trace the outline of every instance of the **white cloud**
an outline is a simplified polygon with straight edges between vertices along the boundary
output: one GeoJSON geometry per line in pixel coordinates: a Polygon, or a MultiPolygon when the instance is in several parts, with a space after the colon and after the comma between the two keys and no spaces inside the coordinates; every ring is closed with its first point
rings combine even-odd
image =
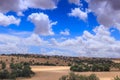
{"type": "MultiPolygon", "coordinates": [[[[103,26],[102,25],[100,26],[95,29],[94,30],[95,34],[94,35],[88,32],[89,31],[84,31],[84,34],[83,35],[72,39],[68,39],[63,41],[60,41],[60,42],[55,39],[50,40],[52,41],[51,43],[52,47],[59,49],[65,50],[73,53],[80,56],[95,57],[120,57],[120,53],[119,55],[120,49],[120,41],[115,40],[112,36],[111,38],[111,35],[108,29],[107,29],[103,26]]],[[[71,56],[71,53],[70,54],[71,56]]]]}
{"type": "Polygon", "coordinates": [[[120,0],[87,0],[89,5],[89,10],[90,8],[92,12],[94,12],[97,17],[98,22],[106,27],[109,27],[114,26],[118,28],[120,31],[120,17],[119,19],[120,15],[119,12],[120,14],[120,4],[119,6],[120,0]]]}
{"type": "Polygon", "coordinates": [[[70,4],[71,3],[72,3],[79,6],[80,4],[81,6],[80,1],[81,0],[68,0],[70,4]]]}
{"type": "Polygon", "coordinates": [[[0,52],[3,53],[9,53],[20,52],[18,51],[22,52],[26,52],[27,49],[23,46],[19,47],[21,46],[17,44],[20,42],[20,39],[17,37],[9,35],[1,34],[0,35],[0,39],[1,37],[0,42],[0,52]],[[23,48],[24,48],[24,49],[23,50],[23,48]]]}
{"type": "Polygon", "coordinates": [[[9,15],[7,16],[1,13],[0,14],[0,25],[5,26],[9,26],[7,25],[14,24],[19,25],[20,21],[21,20],[14,17],[15,16],[9,15]]]}
{"type": "Polygon", "coordinates": [[[51,21],[47,15],[43,13],[31,13],[33,14],[29,15],[28,20],[30,20],[33,24],[34,22],[35,27],[36,25],[35,29],[35,33],[37,34],[44,35],[53,35],[54,33],[52,30],[52,26],[56,24],[58,22],[51,22],[51,21]]]}
{"type": "Polygon", "coordinates": [[[6,0],[0,0],[0,12],[4,12],[15,11],[15,12],[19,10],[20,9],[19,4],[20,4],[20,0],[15,1],[17,0],[8,0],[10,1],[6,0]]]}
{"type": "Polygon", "coordinates": [[[32,36],[26,38],[23,40],[24,44],[24,45],[31,46],[39,46],[41,44],[42,40],[38,35],[34,34],[30,35],[32,36]],[[26,44],[26,42],[27,42],[27,43],[26,44]]]}
{"type": "Polygon", "coordinates": [[[71,52],[62,50],[51,50],[49,51],[45,51],[41,54],[46,55],[55,55],[64,56],[62,55],[67,56],[72,56],[72,57],[75,56],[79,56],[75,54],[73,56],[72,53],[71,52]]]}
{"type": "Polygon", "coordinates": [[[1,37],[0,42],[0,53],[28,53],[29,52],[29,48],[32,46],[39,46],[43,44],[44,44],[44,42],[38,35],[34,34],[31,35],[31,36],[24,38],[12,35],[4,34],[0,34],[0,39],[1,37]]]}
{"type": "Polygon", "coordinates": [[[79,17],[77,18],[81,19],[85,21],[86,20],[88,16],[87,17],[87,12],[84,12],[79,9],[80,8],[74,8],[76,9],[72,9],[71,12],[70,14],[69,12],[69,16],[79,17]]]}
{"type": "Polygon", "coordinates": [[[12,16],[5,16],[4,14],[10,11],[16,12],[18,16],[24,16],[23,11],[27,10],[29,8],[33,8],[37,9],[35,8],[40,9],[53,9],[57,7],[56,4],[57,6],[58,0],[16,0],[18,1],[14,0],[8,0],[10,1],[6,0],[0,0],[0,25],[7,26],[11,24],[16,24],[17,26],[20,22],[20,19],[16,19],[15,17],[11,15],[12,16]]]}
{"type": "Polygon", "coordinates": [[[120,57],[120,41],[118,41],[114,38],[111,35],[108,29],[101,25],[102,26],[96,27],[93,31],[96,33],[94,34],[89,33],[91,32],[86,31],[85,30],[83,34],[84,35],[73,38],[63,39],[65,40],[58,38],[53,38],[50,40],[44,41],[46,40],[41,39],[38,35],[34,34],[33,34],[30,36],[22,38],[24,37],[13,36],[15,35],[0,34],[0,52],[3,53],[10,53],[14,52],[19,53],[26,53],[30,51],[30,48],[34,46],[35,47],[45,49],[45,50],[41,52],[42,54],[55,55],[62,55],[75,56],[79,56],[96,57],[120,57]]]}
{"type": "Polygon", "coordinates": [[[61,31],[60,34],[62,35],[66,35],[64,36],[69,35],[70,35],[70,33],[68,29],[65,29],[65,31],[61,31]]]}
{"type": "Polygon", "coordinates": [[[33,8],[46,9],[53,9],[57,7],[56,5],[58,2],[58,0],[25,0],[26,3],[29,8],[33,8]]]}
{"type": "Polygon", "coordinates": [[[0,0],[0,12],[5,13],[10,12],[8,11],[13,11],[18,13],[18,16],[20,12],[21,14],[23,11],[29,9],[27,8],[31,8],[46,9],[53,9],[57,7],[56,4],[57,6],[58,0],[0,0]]]}

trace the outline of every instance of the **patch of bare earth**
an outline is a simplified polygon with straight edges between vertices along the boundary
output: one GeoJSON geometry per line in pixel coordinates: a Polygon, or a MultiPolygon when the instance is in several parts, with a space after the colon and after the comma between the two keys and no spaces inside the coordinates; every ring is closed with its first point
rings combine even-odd
{"type": "MultiPolygon", "coordinates": [[[[35,76],[34,76],[30,78],[21,78],[16,80],[59,80],[59,79],[61,76],[69,74],[70,72],[69,68],[71,67],[65,66],[31,66],[32,70],[36,73],[35,76]]],[[[76,74],[85,75],[96,74],[100,79],[101,80],[111,80],[117,75],[119,75],[120,77],[120,72],[76,72],[76,74]]]]}

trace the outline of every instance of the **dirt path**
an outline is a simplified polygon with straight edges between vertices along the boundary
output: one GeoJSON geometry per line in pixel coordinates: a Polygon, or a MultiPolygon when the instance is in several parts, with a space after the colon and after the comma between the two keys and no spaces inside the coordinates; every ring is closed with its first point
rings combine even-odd
{"type": "MultiPolygon", "coordinates": [[[[70,70],[68,69],[71,67],[65,66],[33,66],[31,67],[32,69],[36,74],[36,75],[30,78],[24,79],[26,78],[21,79],[23,78],[17,80],[59,80],[59,79],[61,76],[69,74],[70,70]]],[[[80,72],[76,74],[86,75],[95,74],[101,79],[99,80],[112,80],[114,76],[115,77],[117,75],[119,75],[120,77],[120,72],[80,72]]]]}

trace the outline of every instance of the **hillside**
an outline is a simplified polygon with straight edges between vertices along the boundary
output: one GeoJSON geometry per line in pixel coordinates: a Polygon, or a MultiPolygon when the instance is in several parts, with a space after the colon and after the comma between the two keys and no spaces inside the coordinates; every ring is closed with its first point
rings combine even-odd
{"type": "Polygon", "coordinates": [[[15,63],[26,62],[30,64],[31,65],[44,65],[59,66],[69,66],[77,63],[89,61],[95,62],[100,61],[106,61],[106,62],[108,61],[118,63],[120,62],[120,59],[108,58],[94,58],[80,57],[74,57],[60,56],[49,56],[45,55],[31,54],[1,54],[0,57],[0,62],[5,62],[6,64],[10,64],[11,62],[15,63]]]}

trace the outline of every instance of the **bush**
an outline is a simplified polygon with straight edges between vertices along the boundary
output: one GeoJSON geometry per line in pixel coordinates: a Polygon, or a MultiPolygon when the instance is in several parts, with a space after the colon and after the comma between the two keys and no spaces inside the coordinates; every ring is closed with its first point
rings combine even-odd
{"type": "Polygon", "coordinates": [[[2,69],[5,69],[6,67],[6,66],[5,62],[2,62],[2,69]]]}
{"type": "Polygon", "coordinates": [[[79,72],[92,71],[110,71],[110,67],[109,64],[105,64],[99,63],[97,64],[80,64],[71,66],[70,70],[73,71],[79,72]]]}
{"type": "Polygon", "coordinates": [[[66,76],[62,76],[59,80],[99,80],[99,78],[94,74],[89,75],[91,76],[79,75],[74,73],[70,73],[70,74],[66,76]]]}
{"type": "Polygon", "coordinates": [[[10,75],[8,71],[6,70],[2,70],[4,71],[0,71],[0,79],[8,79],[10,75]]]}
{"type": "Polygon", "coordinates": [[[16,79],[14,78],[18,77],[18,74],[16,70],[13,70],[10,75],[11,80],[12,79],[16,79]]]}
{"type": "Polygon", "coordinates": [[[91,74],[88,78],[88,80],[99,80],[99,79],[95,74],[91,74]]]}
{"type": "Polygon", "coordinates": [[[120,77],[118,76],[117,76],[113,79],[116,80],[120,80],[120,77]]]}
{"type": "Polygon", "coordinates": [[[77,78],[80,77],[72,72],[70,74],[69,72],[68,80],[77,80],[77,78]]]}
{"type": "Polygon", "coordinates": [[[67,76],[63,76],[58,80],[67,80],[67,76]]]}
{"type": "Polygon", "coordinates": [[[90,67],[86,65],[82,64],[78,65],[71,66],[70,70],[73,71],[79,72],[88,71],[90,70],[90,67]]]}
{"type": "Polygon", "coordinates": [[[7,70],[1,70],[0,73],[0,79],[14,79],[18,77],[32,77],[30,76],[34,74],[34,71],[33,73],[29,65],[27,64],[23,64],[17,63],[15,64],[11,63],[10,65],[11,71],[8,72],[7,70]]]}
{"type": "Polygon", "coordinates": [[[32,75],[33,73],[31,70],[30,66],[26,65],[25,65],[22,71],[23,77],[31,77],[31,73],[32,75]]]}

